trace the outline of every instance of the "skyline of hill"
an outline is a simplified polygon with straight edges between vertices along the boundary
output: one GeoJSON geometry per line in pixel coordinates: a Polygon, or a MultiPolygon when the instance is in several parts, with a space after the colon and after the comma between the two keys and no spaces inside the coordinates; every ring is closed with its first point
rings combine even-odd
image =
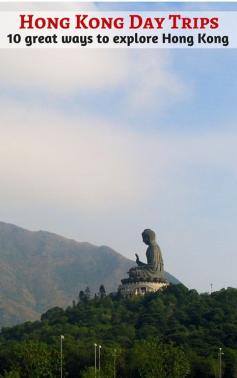
{"type": "MultiPolygon", "coordinates": [[[[0,222],[0,326],[14,324],[27,320],[34,320],[40,317],[41,313],[52,307],[57,306],[65,307],[77,299],[79,291],[89,286],[92,293],[98,292],[101,283],[105,286],[107,293],[116,291],[121,279],[125,277],[128,270],[135,263],[107,246],[96,246],[86,242],[78,242],[47,231],[30,231],[8,223],[0,222]]],[[[179,282],[176,278],[167,273],[167,279],[174,284],[179,282]]]]}

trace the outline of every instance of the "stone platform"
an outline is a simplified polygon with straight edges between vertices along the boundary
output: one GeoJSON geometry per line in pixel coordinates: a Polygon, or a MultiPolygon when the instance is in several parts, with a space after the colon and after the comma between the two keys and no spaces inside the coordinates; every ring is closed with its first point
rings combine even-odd
{"type": "Polygon", "coordinates": [[[144,295],[147,293],[153,292],[157,292],[157,291],[167,287],[170,284],[167,282],[150,282],[146,281],[136,282],[129,282],[129,280],[122,280],[128,282],[124,282],[119,286],[118,291],[124,296],[144,295]]]}

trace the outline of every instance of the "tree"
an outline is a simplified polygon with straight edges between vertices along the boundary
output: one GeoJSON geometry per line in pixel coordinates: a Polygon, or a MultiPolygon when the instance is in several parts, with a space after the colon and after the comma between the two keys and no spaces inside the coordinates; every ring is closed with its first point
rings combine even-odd
{"type": "Polygon", "coordinates": [[[14,378],[17,377],[17,372],[20,371],[20,378],[53,378],[58,373],[59,361],[58,355],[52,350],[50,350],[46,344],[36,341],[25,341],[20,344],[17,357],[16,362],[18,366],[14,372],[12,372],[14,378]]]}
{"type": "Polygon", "coordinates": [[[106,297],[106,291],[104,285],[100,285],[99,292],[99,297],[102,299],[106,297]]]}
{"type": "Polygon", "coordinates": [[[3,378],[21,378],[19,371],[15,370],[10,370],[12,371],[6,372],[2,375],[0,376],[3,378]]]}
{"type": "Polygon", "coordinates": [[[95,369],[94,367],[90,367],[88,368],[82,372],[81,378],[94,378],[95,376],[95,369]]]}
{"type": "Polygon", "coordinates": [[[87,286],[85,290],[85,296],[86,300],[89,300],[91,296],[90,288],[87,286]]]}
{"type": "Polygon", "coordinates": [[[133,352],[133,365],[137,367],[139,373],[142,378],[184,378],[189,374],[190,370],[189,362],[184,353],[182,349],[172,346],[174,345],[160,343],[157,339],[150,339],[136,343],[133,352]]]}
{"type": "Polygon", "coordinates": [[[85,298],[85,294],[83,290],[82,289],[79,293],[78,300],[79,298],[79,302],[84,302],[85,298]]]}

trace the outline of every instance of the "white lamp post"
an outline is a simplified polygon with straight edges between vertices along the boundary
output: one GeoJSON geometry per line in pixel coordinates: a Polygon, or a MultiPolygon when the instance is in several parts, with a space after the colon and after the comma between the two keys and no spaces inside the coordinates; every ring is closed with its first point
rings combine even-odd
{"type": "Polygon", "coordinates": [[[61,335],[60,338],[60,374],[61,378],[63,378],[63,345],[64,335],[61,335]]]}
{"type": "Polygon", "coordinates": [[[222,348],[219,348],[219,354],[218,352],[219,358],[219,378],[222,378],[222,356],[224,353],[222,352],[222,348]]]}
{"type": "Polygon", "coordinates": [[[97,346],[99,347],[98,362],[98,366],[99,374],[100,377],[101,360],[101,347],[102,349],[101,345],[97,346]]]}

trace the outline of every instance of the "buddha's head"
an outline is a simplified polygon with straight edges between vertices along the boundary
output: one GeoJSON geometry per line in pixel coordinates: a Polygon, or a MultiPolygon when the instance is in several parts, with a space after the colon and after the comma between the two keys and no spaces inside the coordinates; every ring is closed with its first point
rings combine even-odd
{"type": "Polygon", "coordinates": [[[143,242],[148,245],[152,244],[152,242],[154,242],[156,238],[155,232],[153,230],[149,229],[145,229],[142,234],[143,242]]]}

